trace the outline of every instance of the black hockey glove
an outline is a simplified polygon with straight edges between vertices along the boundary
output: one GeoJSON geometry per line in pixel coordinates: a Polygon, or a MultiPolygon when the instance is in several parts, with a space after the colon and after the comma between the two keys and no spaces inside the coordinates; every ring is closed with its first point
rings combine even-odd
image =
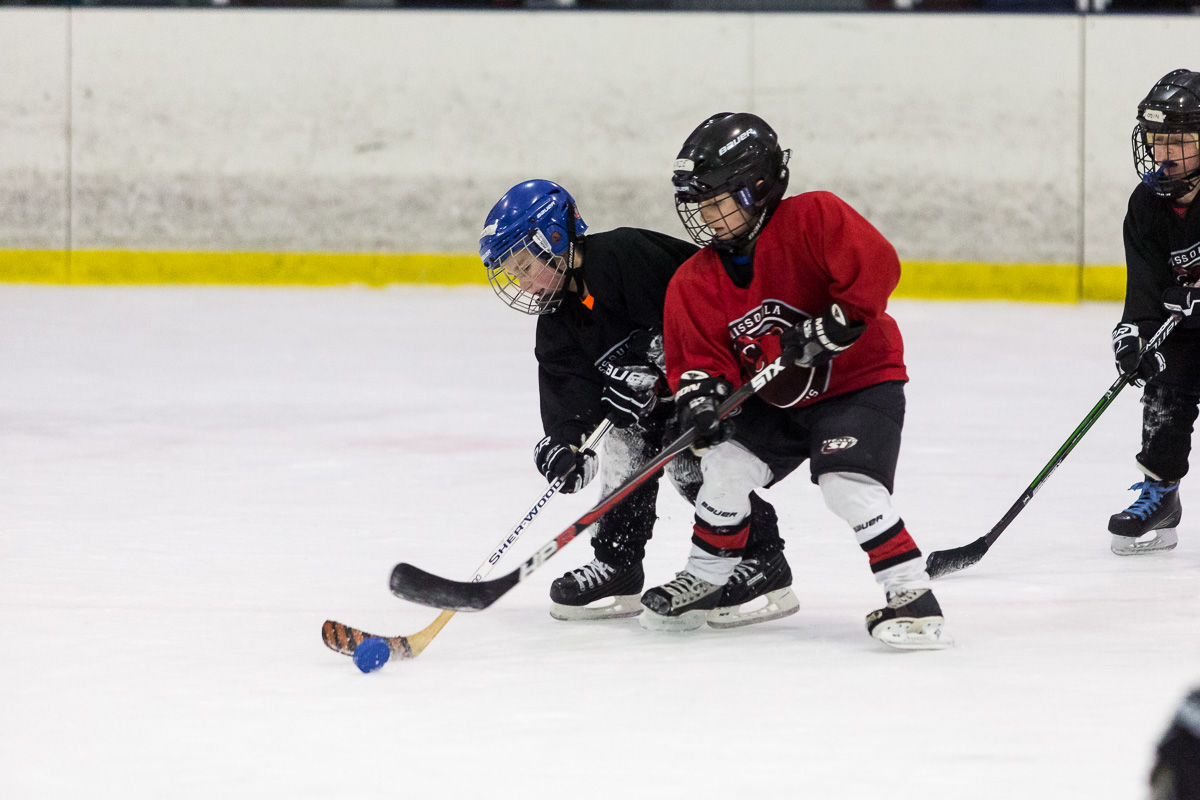
{"type": "Polygon", "coordinates": [[[589,449],[582,451],[560,439],[547,435],[536,444],[534,453],[535,463],[539,471],[551,482],[565,476],[565,480],[560,490],[563,494],[571,494],[585,487],[593,478],[597,470],[598,461],[595,453],[589,449]]]}
{"type": "Polygon", "coordinates": [[[799,324],[783,332],[780,336],[780,346],[796,365],[803,367],[817,367],[827,363],[854,343],[867,330],[866,322],[850,322],[841,307],[835,303],[820,315],[804,320],[799,324]]]}
{"type": "Polygon", "coordinates": [[[1200,288],[1172,286],[1164,292],[1162,300],[1164,308],[1172,314],[1179,314],[1182,318],[1180,326],[1186,328],[1200,328],[1200,288]]]}
{"type": "Polygon", "coordinates": [[[731,393],[731,385],[723,378],[711,376],[702,371],[695,370],[683,373],[675,396],[681,432],[693,427],[697,430],[697,438],[691,447],[694,452],[701,454],[730,438],[733,432],[733,423],[727,419],[720,419],[717,414],[719,403],[731,393]]]}
{"type": "Polygon", "coordinates": [[[601,401],[605,408],[608,417],[616,428],[627,428],[636,424],[657,406],[661,376],[656,368],[646,365],[632,365],[630,366],[615,366],[607,378],[601,401]]]}
{"type": "Polygon", "coordinates": [[[1133,384],[1140,387],[1167,368],[1165,357],[1158,351],[1143,353],[1144,341],[1140,337],[1137,324],[1122,322],[1113,329],[1112,342],[1116,364],[1119,374],[1130,375],[1133,384]]]}

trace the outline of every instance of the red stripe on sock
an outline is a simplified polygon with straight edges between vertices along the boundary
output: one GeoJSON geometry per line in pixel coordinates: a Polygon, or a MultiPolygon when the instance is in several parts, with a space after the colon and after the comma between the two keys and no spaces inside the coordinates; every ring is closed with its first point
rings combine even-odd
{"type": "Polygon", "coordinates": [[[744,549],[748,540],[749,526],[748,520],[745,525],[731,533],[720,533],[698,523],[694,524],[694,536],[714,548],[722,550],[737,550],[744,549]]]}
{"type": "Polygon", "coordinates": [[[881,561],[903,555],[909,552],[917,550],[917,545],[904,527],[895,535],[882,544],[868,551],[870,564],[874,565],[881,561]]]}

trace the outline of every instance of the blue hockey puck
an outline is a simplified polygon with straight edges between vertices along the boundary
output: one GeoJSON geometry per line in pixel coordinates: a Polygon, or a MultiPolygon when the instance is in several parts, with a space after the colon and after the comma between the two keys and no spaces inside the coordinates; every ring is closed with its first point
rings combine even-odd
{"type": "Polygon", "coordinates": [[[354,649],[353,660],[356,666],[364,673],[369,673],[382,667],[390,659],[390,650],[386,641],[377,637],[372,637],[366,639],[354,649]]]}

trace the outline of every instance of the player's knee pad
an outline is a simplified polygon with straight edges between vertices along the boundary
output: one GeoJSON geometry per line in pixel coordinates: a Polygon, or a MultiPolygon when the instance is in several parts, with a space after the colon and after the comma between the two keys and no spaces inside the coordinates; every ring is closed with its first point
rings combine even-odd
{"type": "Polygon", "coordinates": [[[846,472],[832,472],[819,475],[818,482],[826,505],[832,512],[851,526],[860,545],[896,525],[901,519],[893,507],[890,494],[884,486],[875,479],[862,474],[846,472]]]}
{"type": "Polygon", "coordinates": [[[703,480],[696,499],[696,517],[714,528],[722,528],[737,524],[749,516],[751,509],[749,495],[752,490],[766,485],[771,479],[771,470],[766,464],[740,445],[732,442],[725,442],[709,450],[701,459],[701,468],[703,480]]]}

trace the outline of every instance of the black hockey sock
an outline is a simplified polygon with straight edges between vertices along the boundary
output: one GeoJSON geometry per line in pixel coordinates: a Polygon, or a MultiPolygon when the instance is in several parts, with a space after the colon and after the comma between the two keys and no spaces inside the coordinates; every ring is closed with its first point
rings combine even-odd
{"type": "Polygon", "coordinates": [[[783,550],[784,542],[779,533],[778,517],[772,504],[752,492],[749,496],[751,507],[749,534],[745,552],[746,557],[766,560],[783,550]]]}
{"type": "Polygon", "coordinates": [[[602,517],[593,536],[592,543],[596,558],[607,564],[620,567],[640,563],[644,557],[646,544],[651,537],[656,519],[656,503],[659,480],[650,480],[631,493],[625,501],[615,507],[602,517]]]}
{"type": "Polygon", "coordinates": [[[1143,398],[1142,449],[1136,459],[1148,473],[1160,480],[1167,481],[1177,481],[1187,474],[1193,426],[1198,414],[1199,396],[1170,387],[1151,384],[1146,387],[1143,398]]]}

